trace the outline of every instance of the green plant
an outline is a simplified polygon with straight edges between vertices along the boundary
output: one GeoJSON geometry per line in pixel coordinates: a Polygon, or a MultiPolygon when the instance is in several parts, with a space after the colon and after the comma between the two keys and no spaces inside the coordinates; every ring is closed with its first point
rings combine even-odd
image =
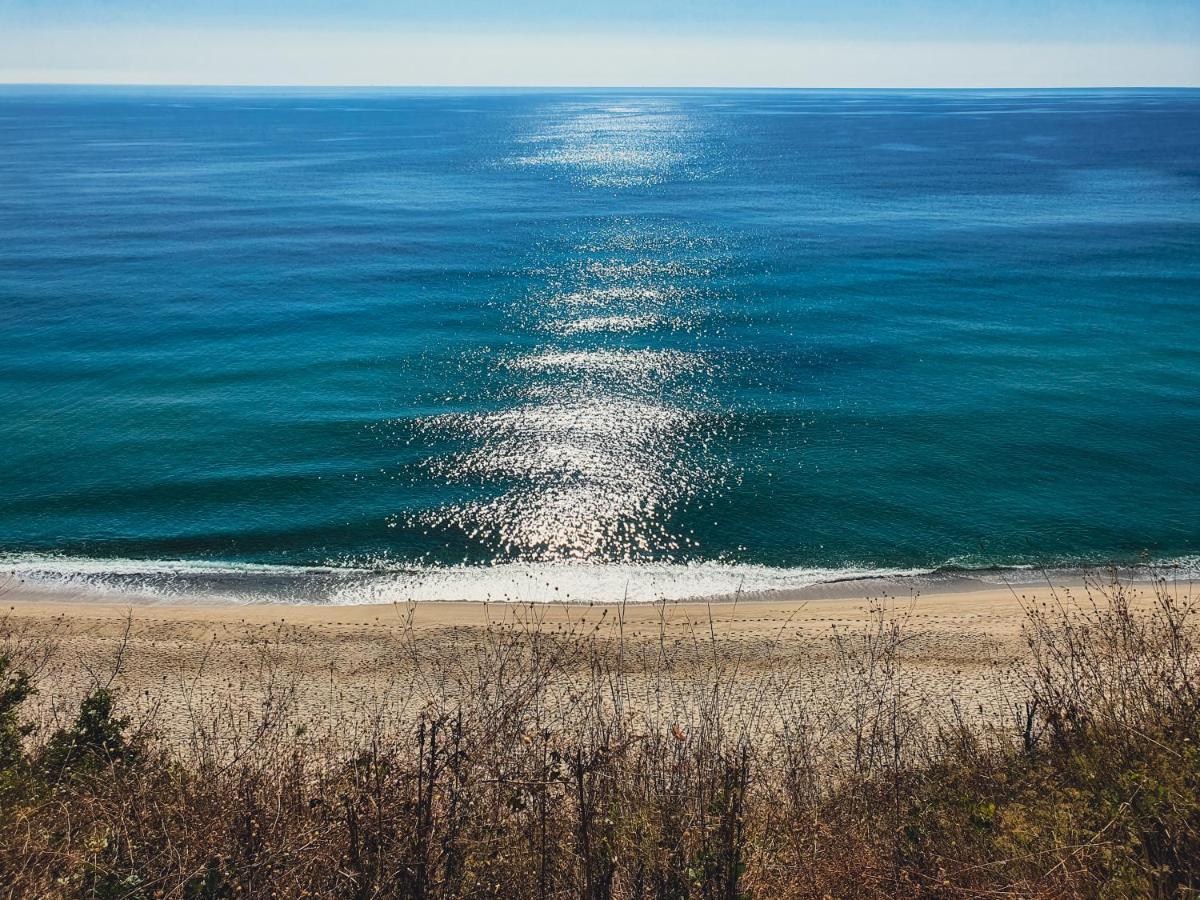
{"type": "Polygon", "coordinates": [[[33,724],[22,722],[20,718],[20,706],[35,692],[29,675],[22,671],[12,672],[10,658],[0,654],[0,772],[16,767],[24,761],[24,740],[33,730],[33,724]]]}
{"type": "Polygon", "coordinates": [[[128,740],[125,733],[131,720],[114,715],[114,695],[108,687],[97,687],[81,701],[79,712],[72,726],[56,731],[50,738],[39,758],[41,769],[58,774],[91,772],[113,765],[128,765],[138,761],[141,750],[137,744],[128,740]]]}

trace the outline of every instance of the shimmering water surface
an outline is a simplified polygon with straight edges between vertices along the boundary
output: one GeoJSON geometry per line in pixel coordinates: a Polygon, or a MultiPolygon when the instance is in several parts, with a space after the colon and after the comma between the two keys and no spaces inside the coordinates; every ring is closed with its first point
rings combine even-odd
{"type": "Polygon", "coordinates": [[[347,601],[412,597],[677,596],[792,586],[861,572],[1188,559],[1200,551],[1200,92],[571,92],[91,90],[0,88],[0,554],[19,576],[118,589],[347,601]]]}

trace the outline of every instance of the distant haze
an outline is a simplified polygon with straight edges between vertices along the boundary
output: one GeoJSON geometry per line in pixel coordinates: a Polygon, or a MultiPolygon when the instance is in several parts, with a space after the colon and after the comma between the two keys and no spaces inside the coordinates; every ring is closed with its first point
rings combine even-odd
{"type": "Polygon", "coordinates": [[[1120,0],[1037,2],[1030,0],[928,0],[898,3],[852,0],[836,5],[805,2],[695,0],[689,3],[621,0],[551,3],[546,0],[515,0],[511,3],[356,0],[298,0],[288,4],[265,0],[218,0],[184,12],[171,3],[11,0],[0,7],[0,82],[156,84],[901,87],[1200,86],[1200,3],[1170,0],[1136,3],[1120,0]]]}

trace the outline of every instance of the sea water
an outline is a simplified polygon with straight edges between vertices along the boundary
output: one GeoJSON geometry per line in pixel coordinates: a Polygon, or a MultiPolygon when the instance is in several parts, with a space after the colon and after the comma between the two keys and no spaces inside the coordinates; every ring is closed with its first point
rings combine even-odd
{"type": "Polygon", "coordinates": [[[345,602],[453,597],[638,599],[781,588],[867,574],[1186,561],[1200,550],[1200,91],[558,91],[8,88],[0,89],[0,561],[15,579],[140,592],[345,602]]]}

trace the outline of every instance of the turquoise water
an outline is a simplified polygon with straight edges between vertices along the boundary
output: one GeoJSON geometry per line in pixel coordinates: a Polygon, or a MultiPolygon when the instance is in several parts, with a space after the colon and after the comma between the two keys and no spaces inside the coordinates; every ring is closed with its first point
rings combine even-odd
{"type": "Polygon", "coordinates": [[[700,594],[744,583],[763,589],[864,572],[1186,559],[1200,553],[1200,91],[796,92],[231,91],[3,88],[0,99],[0,553],[18,575],[110,587],[343,600],[569,591],[700,594]]]}

